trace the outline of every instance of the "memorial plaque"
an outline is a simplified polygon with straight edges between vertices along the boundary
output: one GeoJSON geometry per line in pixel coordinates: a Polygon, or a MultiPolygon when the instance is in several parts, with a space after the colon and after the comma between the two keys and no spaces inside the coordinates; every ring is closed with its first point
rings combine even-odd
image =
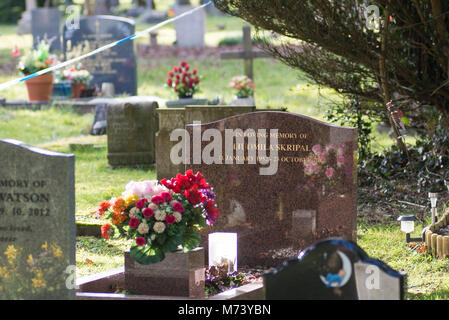
{"type": "Polygon", "coordinates": [[[356,129],[339,127],[296,114],[273,111],[260,111],[231,117],[207,124],[187,125],[191,153],[185,168],[201,172],[215,189],[217,203],[222,213],[215,224],[204,232],[202,246],[207,247],[207,233],[212,232],[238,232],[238,255],[239,265],[272,267],[278,265],[287,259],[296,256],[298,251],[318,240],[336,236],[356,241],[356,166],[357,138],[356,129]]]}
{"type": "Polygon", "coordinates": [[[74,155],[57,153],[28,146],[17,140],[0,140],[0,299],[71,299],[75,297],[75,202],[74,155]]]}
{"type": "MultiPolygon", "coordinates": [[[[94,16],[80,18],[80,28],[72,30],[64,26],[63,37],[63,46],[66,59],[80,56],[101,47],[133,35],[135,31],[135,25],[134,21],[129,19],[110,16],[94,16]]],[[[115,93],[119,95],[122,94],[137,95],[137,89],[136,60],[135,58],[133,41],[126,41],[112,48],[84,59],[82,63],[93,76],[91,84],[102,88],[102,83],[109,82],[114,84],[115,93]]]]}

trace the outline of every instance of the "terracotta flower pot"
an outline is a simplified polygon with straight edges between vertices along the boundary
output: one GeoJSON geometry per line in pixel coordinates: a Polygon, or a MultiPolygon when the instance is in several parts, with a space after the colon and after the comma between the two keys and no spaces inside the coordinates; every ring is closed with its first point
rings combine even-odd
{"type": "Polygon", "coordinates": [[[53,88],[53,74],[48,73],[43,75],[38,76],[25,81],[28,93],[28,102],[41,102],[50,101],[51,96],[53,88]]]}
{"type": "Polygon", "coordinates": [[[82,89],[83,89],[84,85],[81,83],[72,83],[72,98],[80,98],[82,89]]]}

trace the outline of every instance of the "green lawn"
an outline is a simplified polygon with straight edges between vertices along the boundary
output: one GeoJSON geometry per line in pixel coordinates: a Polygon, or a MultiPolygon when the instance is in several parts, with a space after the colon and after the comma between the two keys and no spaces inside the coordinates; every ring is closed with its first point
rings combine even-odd
{"type": "MultiPolygon", "coordinates": [[[[87,135],[94,115],[80,115],[70,110],[51,108],[37,111],[0,109],[0,138],[14,138],[33,145],[57,151],[69,152],[69,144],[75,142],[89,142],[101,147],[90,151],[76,152],[76,218],[78,222],[100,222],[93,218],[92,214],[101,200],[119,195],[130,180],[155,179],[155,170],[129,169],[112,169],[107,165],[106,136],[95,137],[87,135]]],[[[369,223],[359,216],[358,223],[358,243],[371,256],[383,260],[396,270],[402,270],[408,273],[409,299],[449,299],[449,260],[437,260],[426,254],[418,253],[405,244],[404,237],[395,221],[391,220],[369,223]]],[[[272,108],[287,107],[289,111],[304,114],[321,120],[325,119],[326,99],[340,99],[330,90],[307,82],[299,73],[278,62],[268,59],[259,59],[255,61],[256,102],[259,107],[272,108]]],[[[91,274],[123,265],[123,250],[129,244],[125,241],[108,241],[79,236],[77,243],[77,276],[91,274]]],[[[202,90],[198,96],[211,99],[220,94],[228,103],[234,95],[227,85],[231,78],[244,72],[242,61],[208,59],[187,61],[203,76],[201,83],[202,90]]],[[[169,58],[150,60],[138,58],[138,79],[140,95],[152,95],[170,99],[176,98],[164,85],[167,73],[178,60],[169,58]]],[[[15,59],[10,56],[10,50],[16,43],[21,45],[23,49],[31,46],[31,36],[14,36],[15,26],[0,26],[0,83],[10,80],[18,76],[14,71],[15,59]]],[[[243,23],[240,19],[221,17],[208,18],[206,42],[210,45],[215,45],[224,37],[239,35],[243,23]],[[218,24],[225,24],[225,30],[218,30],[218,24]]],[[[26,99],[26,90],[22,84],[1,92],[0,96],[10,99],[26,99]]],[[[161,30],[159,38],[161,43],[169,44],[174,41],[174,29],[169,26],[161,30]]],[[[380,151],[392,142],[386,135],[375,134],[375,149],[380,151]]],[[[139,23],[136,29],[141,30],[148,26],[139,23]]],[[[140,39],[142,43],[149,39],[140,39]]]]}

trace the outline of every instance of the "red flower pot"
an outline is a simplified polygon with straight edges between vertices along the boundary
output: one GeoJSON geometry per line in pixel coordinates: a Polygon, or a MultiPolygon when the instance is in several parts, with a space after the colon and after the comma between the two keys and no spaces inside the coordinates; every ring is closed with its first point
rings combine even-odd
{"type": "Polygon", "coordinates": [[[28,102],[41,102],[50,101],[51,96],[53,88],[53,74],[48,73],[43,75],[38,76],[25,81],[28,93],[28,102]]]}

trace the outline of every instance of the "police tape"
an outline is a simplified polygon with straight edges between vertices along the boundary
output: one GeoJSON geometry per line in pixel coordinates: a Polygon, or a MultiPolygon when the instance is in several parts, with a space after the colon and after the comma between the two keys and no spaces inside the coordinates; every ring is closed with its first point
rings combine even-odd
{"type": "Polygon", "coordinates": [[[202,5],[191,10],[174,17],[166,20],[144,30],[127,37],[104,46],[96,49],[90,52],[78,57],[69,60],[48,68],[26,76],[21,78],[16,79],[0,84],[0,91],[35,77],[51,72],[55,71],[99,53],[119,45],[123,43],[140,37],[160,28],[161,27],[168,24],[192,14],[197,11],[211,4],[212,0],[202,5]]]}

